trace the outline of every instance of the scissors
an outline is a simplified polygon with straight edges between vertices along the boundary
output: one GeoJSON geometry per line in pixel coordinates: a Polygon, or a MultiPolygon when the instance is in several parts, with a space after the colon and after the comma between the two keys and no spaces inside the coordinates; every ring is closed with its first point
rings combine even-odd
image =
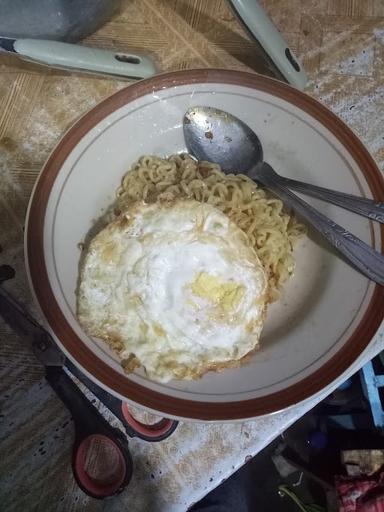
{"type": "Polygon", "coordinates": [[[75,479],[80,488],[91,497],[102,499],[122,492],[131,479],[133,470],[132,458],[129,451],[127,438],[122,431],[111,426],[82,392],[65,370],[65,368],[85,385],[115,416],[123,424],[126,434],[130,437],[138,437],[147,441],[161,441],[173,433],[179,422],[165,418],[153,425],[146,425],[135,419],[131,413],[128,405],[102,389],[88,378],[61,352],[48,332],[8,293],[1,287],[1,283],[14,277],[14,270],[9,266],[3,264],[0,268],[0,314],[8,325],[31,343],[34,354],[45,367],[45,378],[70,412],[74,420],[75,432],[72,459],[72,468],[75,479]],[[107,455],[113,463],[108,465],[108,475],[95,475],[95,453],[107,455]]]}

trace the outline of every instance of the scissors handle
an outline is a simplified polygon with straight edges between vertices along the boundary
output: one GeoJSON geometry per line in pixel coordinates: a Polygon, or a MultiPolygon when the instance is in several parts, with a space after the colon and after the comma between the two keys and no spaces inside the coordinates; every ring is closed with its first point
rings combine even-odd
{"type": "Polygon", "coordinates": [[[75,440],[73,448],[72,468],[74,476],[80,488],[90,496],[100,499],[120,493],[128,484],[132,475],[133,464],[128,448],[127,441],[123,433],[109,424],[78,388],[61,367],[46,367],[46,379],[71,413],[75,424],[75,440]]]}
{"type": "Polygon", "coordinates": [[[67,360],[66,365],[70,372],[80,380],[120,421],[123,425],[128,436],[133,437],[137,437],[148,442],[156,442],[164,440],[170,436],[174,432],[178,425],[178,421],[167,418],[163,418],[154,424],[146,424],[138,421],[130,412],[129,405],[100,387],[81,372],[71,361],[67,360]]]}

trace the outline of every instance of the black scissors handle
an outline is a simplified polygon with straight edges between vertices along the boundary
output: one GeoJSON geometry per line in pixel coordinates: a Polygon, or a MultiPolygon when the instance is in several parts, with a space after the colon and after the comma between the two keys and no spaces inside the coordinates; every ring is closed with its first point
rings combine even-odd
{"type": "Polygon", "coordinates": [[[71,413],[75,426],[75,440],[73,448],[72,466],[74,476],[80,488],[90,496],[100,499],[120,493],[128,484],[132,475],[133,465],[126,438],[121,431],[111,426],[83,394],[79,390],[75,384],[61,367],[46,367],[46,379],[71,413]]]}
{"type": "Polygon", "coordinates": [[[174,432],[178,425],[178,421],[167,418],[163,418],[153,424],[146,424],[138,421],[130,412],[129,405],[100,387],[82,373],[71,361],[67,360],[66,365],[70,372],[82,382],[120,421],[123,425],[128,436],[133,437],[137,437],[148,442],[156,442],[164,440],[170,436],[174,432]]]}

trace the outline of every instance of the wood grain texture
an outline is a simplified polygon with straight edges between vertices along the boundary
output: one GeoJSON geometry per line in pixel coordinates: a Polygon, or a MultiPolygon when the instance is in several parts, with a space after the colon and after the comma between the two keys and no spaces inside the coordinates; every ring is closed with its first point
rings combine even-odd
{"type": "MultiPolygon", "coordinates": [[[[70,463],[73,427],[69,414],[42,377],[42,369],[27,346],[0,322],[0,358],[1,424],[0,495],[1,509],[8,511],[98,511],[106,510],[159,511],[184,510],[243,463],[246,455],[256,453],[305,410],[305,406],[245,424],[219,425],[182,424],[170,439],[153,445],[134,440],[129,442],[135,466],[134,478],[126,492],[105,503],[87,497],[77,487],[72,476],[70,463]]],[[[17,273],[16,279],[6,287],[37,314],[28,291],[23,262],[23,226],[28,200],[38,173],[53,147],[63,133],[80,115],[127,83],[54,70],[23,62],[11,56],[0,55],[0,263],[13,264],[17,273]]],[[[301,59],[309,75],[308,92],[325,103],[356,131],[383,169],[384,165],[384,136],[382,126],[384,114],[384,6],[381,0],[263,0],[263,5],[301,59]]],[[[257,43],[251,42],[236,21],[224,0],[126,0],[121,13],[83,43],[87,45],[125,50],[131,48],[152,53],[162,70],[208,67],[234,68],[272,74],[257,43]]]]}

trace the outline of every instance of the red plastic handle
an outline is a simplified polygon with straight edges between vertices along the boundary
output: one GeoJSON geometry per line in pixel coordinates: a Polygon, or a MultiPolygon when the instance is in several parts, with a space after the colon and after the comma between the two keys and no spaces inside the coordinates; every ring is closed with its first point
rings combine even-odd
{"type": "Polygon", "coordinates": [[[127,479],[130,479],[131,468],[127,467],[126,459],[120,446],[113,440],[105,435],[97,434],[93,434],[84,438],[75,449],[73,463],[73,469],[75,477],[80,488],[87,494],[93,497],[101,499],[119,493],[125,487],[127,479]]]}
{"type": "Polygon", "coordinates": [[[129,425],[131,425],[136,432],[150,438],[157,438],[164,435],[174,428],[175,423],[172,419],[164,418],[157,422],[153,424],[146,424],[138,421],[134,417],[129,410],[127,403],[123,402],[121,406],[121,411],[125,420],[126,420],[129,425]]]}

